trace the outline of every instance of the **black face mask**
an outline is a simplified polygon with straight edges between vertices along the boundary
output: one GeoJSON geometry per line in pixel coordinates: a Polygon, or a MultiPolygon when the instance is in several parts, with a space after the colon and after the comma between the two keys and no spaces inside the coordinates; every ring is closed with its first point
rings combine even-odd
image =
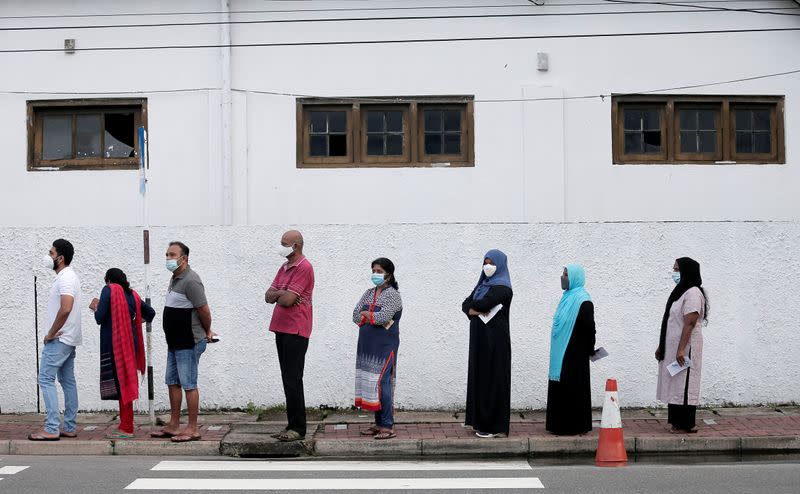
{"type": "Polygon", "coordinates": [[[569,281],[568,277],[562,275],[560,279],[561,279],[561,286],[562,290],[568,290],[569,288],[569,281]]]}

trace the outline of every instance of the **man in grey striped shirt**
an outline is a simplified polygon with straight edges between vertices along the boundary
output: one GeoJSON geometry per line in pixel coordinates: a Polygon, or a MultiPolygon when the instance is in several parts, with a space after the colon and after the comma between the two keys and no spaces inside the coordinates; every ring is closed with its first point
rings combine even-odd
{"type": "Polygon", "coordinates": [[[154,437],[170,438],[174,442],[186,442],[198,440],[202,437],[197,430],[197,420],[199,408],[199,393],[197,383],[199,359],[206,348],[207,343],[214,341],[216,335],[211,329],[211,315],[202,280],[188,265],[189,249],[183,242],[174,241],[170,243],[166,255],[166,268],[173,273],[167,294],[163,316],[163,326],[168,348],[165,382],[168,386],[171,412],[170,422],[161,431],[150,433],[154,437]],[[183,430],[179,430],[182,397],[185,392],[188,411],[188,424],[183,430]]]}

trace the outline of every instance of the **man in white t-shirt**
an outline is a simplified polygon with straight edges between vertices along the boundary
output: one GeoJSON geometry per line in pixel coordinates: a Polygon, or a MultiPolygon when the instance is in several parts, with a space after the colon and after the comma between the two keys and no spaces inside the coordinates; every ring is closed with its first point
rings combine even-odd
{"type": "Polygon", "coordinates": [[[76,419],[78,407],[78,395],[74,372],[75,348],[82,343],[81,320],[79,312],[81,287],[79,278],[70,265],[74,255],[74,248],[69,241],[62,239],[55,240],[45,260],[46,267],[53,269],[57,274],[50,292],[47,310],[46,327],[48,331],[44,341],[38,378],[41,391],[44,399],[47,415],[43,431],[30,434],[28,438],[35,441],[56,441],[63,437],[76,438],[76,419]],[[64,396],[64,416],[63,429],[61,425],[59,402],[55,382],[56,376],[61,385],[64,396]]]}

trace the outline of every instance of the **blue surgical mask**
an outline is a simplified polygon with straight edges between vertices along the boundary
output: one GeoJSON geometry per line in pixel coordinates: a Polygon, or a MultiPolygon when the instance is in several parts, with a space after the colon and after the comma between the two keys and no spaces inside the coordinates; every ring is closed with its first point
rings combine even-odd
{"type": "Polygon", "coordinates": [[[178,267],[178,261],[174,259],[170,259],[166,260],[166,269],[171,272],[174,272],[178,267]]]}
{"type": "Polygon", "coordinates": [[[671,273],[673,281],[677,284],[679,284],[681,279],[681,277],[680,272],[674,271],[671,273]]]}
{"type": "Polygon", "coordinates": [[[384,274],[376,273],[372,273],[371,278],[372,283],[376,286],[378,286],[382,285],[385,281],[385,276],[384,274]]]}

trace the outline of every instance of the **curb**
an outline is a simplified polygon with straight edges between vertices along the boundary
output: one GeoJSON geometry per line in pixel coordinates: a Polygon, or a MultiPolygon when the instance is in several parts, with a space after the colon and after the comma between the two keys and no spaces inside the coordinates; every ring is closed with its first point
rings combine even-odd
{"type": "Polygon", "coordinates": [[[385,441],[373,440],[345,440],[332,439],[328,440],[316,440],[314,451],[316,456],[338,456],[361,457],[418,457],[423,455],[423,440],[394,439],[385,441]]]}
{"type": "Polygon", "coordinates": [[[422,456],[458,456],[467,455],[476,456],[480,455],[497,456],[529,456],[529,438],[511,438],[498,438],[490,440],[482,439],[427,439],[421,441],[422,456]]]}
{"type": "Polygon", "coordinates": [[[697,453],[712,452],[716,453],[723,452],[741,452],[742,439],[738,437],[639,437],[635,438],[636,445],[635,454],[654,454],[697,453]]]}
{"type": "MultiPolygon", "coordinates": [[[[594,455],[597,449],[598,437],[571,437],[563,436],[557,437],[529,438],[529,446],[530,456],[535,457],[539,456],[546,457],[565,455],[594,455]]],[[[635,454],[637,450],[636,442],[638,438],[632,437],[624,437],[625,450],[630,454],[635,454]]]]}
{"type": "Polygon", "coordinates": [[[168,456],[220,456],[220,441],[196,441],[185,443],[174,443],[170,441],[146,441],[124,440],[113,440],[113,455],[168,456]]]}
{"type": "Polygon", "coordinates": [[[38,442],[25,439],[23,440],[11,440],[9,455],[113,455],[113,446],[111,441],[64,440],[49,442],[38,442]]]}
{"type": "MultiPolygon", "coordinates": [[[[224,455],[233,456],[356,457],[386,457],[406,458],[462,456],[489,456],[546,457],[595,454],[597,442],[595,437],[542,437],[495,439],[490,441],[474,439],[398,439],[387,441],[348,439],[312,439],[291,443],[255,441],[247,434],[230,434],[222,441],[199,441],[180,444],[158,441],[115,440],[109,441],[64,440],[52,442],[35,442],[27,440],[0,440],[0,455],[105,455],[186,456],[203,457],[224,455]]],[[[625,447],[629,454],[641,456],[716,453],[768,453],[779,454],[800,452],[800,436],[718,437],[664,437],[642,436],[625,438],[625,447]]]]}
{"type": "Polygon", "coordinates": [[[786,452],[793,452],[800,451],[800,436],[781,436],[765,437],[741,437],[741,448],[743,452],[762,452],[766,451],[771,452],[781,451],[786,452]]]}

